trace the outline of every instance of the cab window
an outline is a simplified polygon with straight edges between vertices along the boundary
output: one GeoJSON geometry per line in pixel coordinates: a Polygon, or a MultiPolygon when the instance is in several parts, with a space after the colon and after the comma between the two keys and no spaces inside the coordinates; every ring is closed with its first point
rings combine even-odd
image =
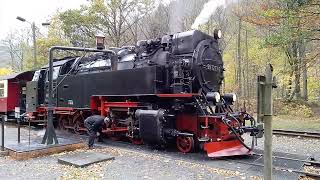
{"type": "MultiPolygon", "coordinates": [[[[54,67],[53,70],[53,80],[56,80],[58,77],[60,71],[60,67],[62,66],[56,66],[58,67],[54,67]]],[[[48,81],[49,75],[48,76],[49,70],[49,68],[46,73],[46,80],[48,83],[49,79],[48,81]]]]}
{"type": "Polygon", "coordinates": [[[53,70],[53,80],[56,80],[58,77],[60,69],[60,66],[56,67],[54,67],[53,70]]]}
{"type": "Polygon", "coordinates": [[[39,72],[42,70],[39,70],[35,71],[32,81],[38,81],[40,77],[41,73],[39,72]]]}

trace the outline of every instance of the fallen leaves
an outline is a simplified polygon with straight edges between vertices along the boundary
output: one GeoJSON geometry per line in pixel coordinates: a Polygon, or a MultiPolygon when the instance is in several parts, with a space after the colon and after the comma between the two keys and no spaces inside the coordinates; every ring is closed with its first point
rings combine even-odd
{"type": "Polygon", "coordinates": [[[310,166],[305,166],[304,169],[306,172],[320,175],[320,167],[310,166]]]}

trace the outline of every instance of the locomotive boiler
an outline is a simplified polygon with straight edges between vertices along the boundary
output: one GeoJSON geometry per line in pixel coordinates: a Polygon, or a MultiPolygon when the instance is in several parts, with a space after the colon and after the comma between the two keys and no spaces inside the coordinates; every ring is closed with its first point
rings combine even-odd
{"type": "MultiPolygon", "coordinates": [[[[247,113],[233,111],[232,106],[236,99],[235,94],[219,94],[223,78],[224,67],[218,41],[219,37],[217,30],[213,37],[197,30],[193,30],[164,36],[160,38],[139,41],[135,46],[128,46],[120,48],[109,48],[108,52],[93,53],[77,57],[68,57],[54,62],[53,78],[54,82],[54,117],[57,126],[63,129],[71,129],[78,133],[85,130],[83,126],[83,120],[92,114],[98,113],[111,119],[112,123],[103,129],[104,134],[115,139],[128,139],[137,144],[143,143],[158,146],[165,146],[175,143],[178,150],[184,153],[192,152],[196,149],[201,149],[207,152],[209,157],[214,157],[245,154],[251,153],[253,147],[248,147],[241,136],[244,132],[249,132],[252,137],[262,137],[262,125],[256,125],[255,120],[247,113]]],[[[31,121],[46,120],[47,108],[48,86],[47,80],[48,68],[43,68],[35,73],[36,78],[27,84],[27,106],[28,114],[27,118],[31,121]]]]}

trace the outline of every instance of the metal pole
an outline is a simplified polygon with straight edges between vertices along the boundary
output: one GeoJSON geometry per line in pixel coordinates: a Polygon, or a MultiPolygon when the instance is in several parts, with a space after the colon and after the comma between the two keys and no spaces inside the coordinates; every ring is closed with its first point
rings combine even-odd
{"type": "Polygon", "coordinates": [[[18,120],[18,143],[20,143],[20,134],[21,132],[20,127],[21,119],[21,115],[18,120]]]}
{"type": "Polygon", "coordinates": [[[31,131],[30,120],[27,122],[29,123],[28,130],[28,135],[29,137],[28,136],[29,147],[30,149],[31,137],[31,131]]]}
{"type": "Polygon", "coordinates": [[[257,123],[259,123],[263,122],[263,115],[264,111],[263,113],[264,99],[265,95],[264,94],[265,76],[258,76],[257,87],[257,123]]]}
{"type": "Polygon", "coordinates": [[[266,77],[264,93],[264,115],[263,119],[264,123],[264,134],[265,138],[264,143],[264,179],[267,180],[271,180],[272,178],[272,113],[273,115],[272,108],[272,89],[273,87],[272,68],[271,64],[268,64],[266,70],[266,77]]]}
{"type": "Polygon", "coordinates": [[[31,25],[32,32],[33,38],[33,68],[36,68],[37,60],[36,52],[37,52],[36,37],[36,28],[35,23],[34,21],[31,25]]]}
{"type": "Polygon", "coordinates": [[[50,51],[49,54],[49,60],[50,58],[49,67],[50,71],[49,72],[49,89],[48,114],[48,123],[47,121],[48,135],[47,144],[52,144],[54,139],[56,144],[58,144],[58,141],[54,130],[53,121],[53,73],[52,69],[53,71],[53,60],[52,62],[53,56],[53,51],[50,51]]]}
{"type": "Polygon", "coordinates": [[[1,151],[4,151],[4,120],[5,120],[4,116],[2,116],[1,127],[1,136],[2,142],[1,147],[1,151]]]}
{"type": "Polygon", "coordinates": [[[48,107],[48,112],[47,127],[44,138],[43,137],[42,143],[45,144],[53,144],[53,140],[55,140],[55,144],[58,144],[58,139],[57,139],[53,124],[53,74],[52,76],[53,70],[53,51],[54,50],[50,49],[49,54],[49,69],[48,73],[49,87],[48,86],[49,91],[48,96],[49,94],[48,107]]]}
{"type": "MultiPolygon", "coordinates": [[[[15,116],[17,119],[18,126],[17,128],[18,132],[17,137],[18,135],[18,143],[20,143],[20,135],[21,131],[20,131],[22,116],[21,111],[22,113],[22,109],[21,109],[23,106],[23,88],[21,88],[20,91],[20,100],[19,105],[20,109],[19,107],[19,112],[16,112],[15,110],[15,116]]],[[[25,84],[21,81],[19,81],[20,88],[21,87],[25,86],[23,85],[25,84]]]]}

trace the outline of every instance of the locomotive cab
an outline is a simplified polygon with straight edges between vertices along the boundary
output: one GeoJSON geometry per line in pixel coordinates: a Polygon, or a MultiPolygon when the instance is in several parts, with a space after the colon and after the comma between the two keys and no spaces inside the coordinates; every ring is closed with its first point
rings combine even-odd
{"type": "MultiPolygon", "coordinates": [[[[47,99],[48,97],[48,66],[44,66],[39,70],[35,71],[32,81],[27,82],[26,89],[26,110],[30,115],[26,117],[30,120],[30,118],[34,120],[33,122],[37,122],[37,121],[33,119],[36,118],[37,111],[42,110],[39,111],[44,111],[48,101],[47,99]]],[[[69,69],[70,71],[70,66],[74,61],[75,58],[64,58],[65,60],[58,61],[53,63],[54,68],[53,69],[53,76],[54,84],[57,84],[57,80],[59,76],[66,74],[69,69]]],[[[54,93],[56,97],[57,91],[54,92],[54,93]]],[[[44,121],[44,119],[40,120],[36,119],[40,121],[44,121]]],[[[43,118],[45,117],[40,117],[43,118]]]]}

